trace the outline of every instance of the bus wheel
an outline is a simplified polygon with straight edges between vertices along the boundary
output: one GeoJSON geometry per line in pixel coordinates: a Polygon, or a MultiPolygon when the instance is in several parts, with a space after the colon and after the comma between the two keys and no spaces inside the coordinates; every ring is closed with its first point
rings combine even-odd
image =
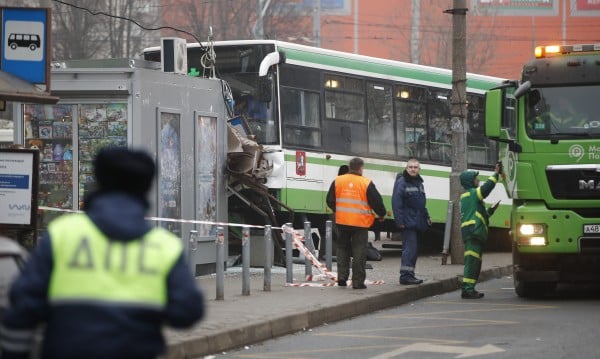
{"type": "Polygon", "coordinates": [[[556,287],[556,283],[550,282],[527,282],[521,281],[514,279],[514,286],[516,294],[520,297],[525,298],[539,298],[544,296],[554,291],[556,287]]]}

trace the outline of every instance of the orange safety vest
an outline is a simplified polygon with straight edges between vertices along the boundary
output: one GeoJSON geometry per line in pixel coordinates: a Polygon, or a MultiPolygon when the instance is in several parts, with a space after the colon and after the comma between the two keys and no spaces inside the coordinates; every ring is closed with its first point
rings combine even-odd
{"type": "Polygon", "coordinates": [[[357,174],[346,174],[337,177],[335,181],[336,209],[335,218],[337,224],[359,227],[368,228],[374,223],[375,217],[372,212],[371,208],[368,203],[367,196],[367,188],[372,181],[357,174]]]}

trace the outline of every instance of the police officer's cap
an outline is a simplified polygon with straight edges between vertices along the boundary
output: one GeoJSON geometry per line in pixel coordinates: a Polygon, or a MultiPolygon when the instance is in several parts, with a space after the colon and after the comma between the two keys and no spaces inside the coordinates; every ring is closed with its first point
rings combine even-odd
{"type": "Polygon", "coordinates": [[[140,197],[144,199],[151,186],[155,173],[155,165],[153,159],[146,152],[138,150],[131,150],[124,147],[112,147],[101,150],[95,158],[94,167],[95,174],[99,191],[105,192],[110,191],[116,191],[127,192],[140,197]]]}

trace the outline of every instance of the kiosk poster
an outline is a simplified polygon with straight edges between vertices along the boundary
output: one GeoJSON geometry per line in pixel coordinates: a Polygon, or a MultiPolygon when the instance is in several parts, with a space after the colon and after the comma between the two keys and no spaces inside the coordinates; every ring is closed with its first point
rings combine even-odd
{"type": "Polygon", "coordinates": [[[5,149],[0,151],[0,223],[7,225],[21,225],[32,226],[35,222],[32,214],[38,209],[33,207],[35,202],[33,186],[37,181],[37,173],[35,169],[39,164],[38,159],[36,157],[38,151],[16,150],[5,149]]]}
{"type": "MultiPolygon", "coordinates": [[[[174,219],[181,219],[181,184],[180,119],[180,115],[175,113],[161,112],[160,117],[158,164],[159,171],[158,182],[158,191],[159,217],[174,219]]],[[[161,222],[161,226],[167,229],[176,235],[181,236],[181,223],[177,222],[161,222]]]]}

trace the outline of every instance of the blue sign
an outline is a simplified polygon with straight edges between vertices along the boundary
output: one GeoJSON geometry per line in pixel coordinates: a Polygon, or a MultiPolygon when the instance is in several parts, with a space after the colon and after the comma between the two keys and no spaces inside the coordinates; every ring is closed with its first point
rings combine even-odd
{"type": "Polygon", "coordinates": [[[46,54],[47,42],[47,9],[25,8],[7,8],[2,10],[2,36],[0,49],[1,55],[1,70],[16,76],[24,80],[34,84],[46,84],[46,75],[48,70],[46,54]]]}
{"type": "Polygon", "coordinates": [[[7,188],[20,189],[29,189],[29,175],[18,175],[4,174],[0,174],[0,188],[9,189],[7,188]]]}

